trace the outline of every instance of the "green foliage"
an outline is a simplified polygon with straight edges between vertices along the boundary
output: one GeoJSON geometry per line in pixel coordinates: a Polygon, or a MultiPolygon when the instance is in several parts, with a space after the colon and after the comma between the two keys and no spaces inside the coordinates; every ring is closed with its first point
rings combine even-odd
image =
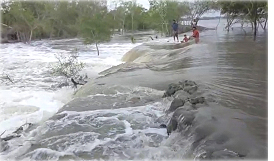
{"type": "Polygon", "coordinates": [[[86,16],[81,19],[81,28],[80,32],[82,37],[84,38],[84,42],[87,44],[98,43],[107,42],[105,41],[110,41],[112,33],[111,30],[111,25],[108,16],[100,13],[98,13],[91,17],[88,17],[86,16]]]}
{"type": "MultiPolygon", "coordinates": [[[[35,38],[51,38],[56,37],[61,38],[74,37],[78,35],[79,29],[79,19],[83,16],[89,15],[89,17],[93,13],[101,11],[101,6],[95,1],[82,1],[78,2],[72,1],[73,2],[63,1],[32,1],[13,1],[9,2],[1,2],[2,10],[1,9],[2,17],[2,23],[7,25],[12,26],[13,30],[23,36],[21,38],[29,37],[30,40],[32,35],[35,38]]],[[[28,42],[28,39],[24,40],[28,42]]]]}
{"type": "Polygon", "coordinates": [[[268,17],[268,6],[266,1],[219,1],[218,3],[221,9],[221,13],[227,15],[227,22],[228,22],[226,27],[229,32],[229,27],[233,24],[233,20],[237,18],[237,19],[242,21],[242,25],[243,27],[243,23],[247,20],[251,23],[252,27],[252,30],[254,27],[254,40],[256,39],[256,35],[258,28],[257,24],[260,24],[265,31],[268,17]],[[262,24],[264,21],[264,25],[262,24]]]}
{"type": "Polygon", "coordinates": [[[84,67],[86,65],[78,60],[79,54],[76,49],[74,52],[68,54],[64,53],[56,54],[55,56],[58,61],[55,65],[51,67],[51,73],[56,76],[63,76],[67,78],[76,77],[80,77],[79,73],[84,67]]]}
{"type": "Polygon", "coordinates": [[[239,17],[244,15],[247,19],[252,20],[256,19],[256,21],[260,19],[261,18],[266,18],[267,16],[267,2],[265,1],[241,1],[243,2],[237,1],[220,1],[219,4],[221,9],[221,13],[224,14],[230,15],[234,15],[239,17]]]}
{"type": "Polygon", "coordinates": [[[178,0],[149,0],[151,9],[147,10],[133,1],[116,1],[115,7],[113,10],[109,10],[98,1],[92,0],[86,0],[84,1],[5,1],[1,2],[2,23],[12,27],[15,32],[19,33],[20,38],[26,42],[31,40],[31,38],[66,38],[80,36],[84,38],[86,43],[99,43],[109,41],[112,33],[116,30],[129,31],[142,30],[151,29],[159,31],[166,34],[170,34],[171,24],[173,19],[180,21],[181,17],[184,17],[194,15],[201,15],[210,9],[216,7],[214,1],[195,1],[195,3],[191,3],[178,0]]]}
{"type": "Polygon", "coordinates": [[[221,13],[223,14],[227,13],[232,14],[246,14],[250,15],[255,14],[250,12],[255,9],[267,10],[267,2],[263,1],[257,1],[259,2],[251,1],[220,1],[219,4],[221,8],[221,13]],[[256,8],[255,6],[256,3],[256,8]]]}

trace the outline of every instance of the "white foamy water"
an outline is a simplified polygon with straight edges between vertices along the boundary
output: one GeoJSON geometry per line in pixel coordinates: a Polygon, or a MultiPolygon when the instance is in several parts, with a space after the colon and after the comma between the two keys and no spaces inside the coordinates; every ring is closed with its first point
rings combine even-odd
{"type": "Polygon", "coordinates": [[[83,45],[78,39],[71,39],[69,40],[47,40],[32,42],[32,44],[28,45],[22,43],[10,44],[1,44],[1,50],[0,59],[1,63],[0,68],[1,76],[5,77],[7,73],[14,83],[12,83],[2,77],[0,84],[0,133],[6,131],[2,137],[12,132],[25,123],[38,123],[47,119],[55,113],[66,103],[70,101],[73,91],[72,87],[55,88],[52,86],[62,82],[63,78],[50,75],[50,67],[56,63],[57,61],[54,54],[63,53],[67,53],[77,48],[80,54],[79,60],[87,64],[83,71],[85,73],[91,78],[98,76],[98,73],[112,66],[122,63],[120,60],[125,53],[132,48],[140,44],[123,43],[99,44],[100,54],[98,57],[95,45],[83,45]]]}

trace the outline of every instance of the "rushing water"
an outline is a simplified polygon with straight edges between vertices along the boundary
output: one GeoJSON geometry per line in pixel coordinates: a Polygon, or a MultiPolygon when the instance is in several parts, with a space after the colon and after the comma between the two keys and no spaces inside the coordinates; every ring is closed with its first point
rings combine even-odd
{"type": "MultiPolygon", "coordinates": [[[[231,150],[251,158],[267,158],[267,33],[260,31],[256,42],[254,42],[248,30],[246,35],[241,29],[236,27],[229,33],[223,31],[223,20],[216,31],[212,30],[201,32],[201,42],[179,49],[172,49],[158,45],[172,38],[157,40],[156,45],[150,45],[155,55],[145,64],[134,65],[116,69],[110,74],[97,80],[94,83],[108,84],[108,87],[93,87],[88,98],[83,98],[70,102],[68,107],[60,108],[72,99],[73,89],[65,87],[61,89],[55,87],[63,78],[53,77],[50,73],[50,66],[57,62],[53,54],[61,52],[69,52],[75,48],[79,49],[81,61],[85,62],[87,66],[84,71],[91,78],[97,77],[99,72],[118,64],[122,63],[121,58],[126,52],[140,44],[132,44],[125,41],[118,43],[114,42],[99,45],[102,54],[98,57],[94,46],[83,45],[79,40],[47,40],[34,42],[30,45],[20,44],[7,44],[1,45],[1,70],[13,79],[15,83],[3,82],[0,87],[1,110],[0,133],[5,130],[4,137],[26,122],[35,123],[37,128],[9,142],[10,148],[1,154],[4,159],[11,158],[21,159],[25,158],[38,159],[156,159],[168,159],[195,158],[202,154],[204,150],[220,151],[223,147],[219,144],[208,143],[208,140],[218,140],[217,137],[227,140],[225,147],[229,149],[219,154],[224,156],[228,155],[227,151],[231,150]],[[165,129],[156,128],[165,120],[164,110],[170,105],[170,100],[160,98],[169,83],[175,83],[185,79],[192,80],[199,84],[199,88],[205,97],[213,102],[210,108],[203,108],[199,112],[196,120],[198,125],[213,129],[214,133],[209,137],[205,143],[201,143],[193,150],[191,146],[193,142],[192,131],[181,137],[179,133],[174,133],[168,138],[165,129]],[[206,123],[206,117],[216,117],[219,123],[206,123]],[[61,117],[57,118],[47,119],[55,114],[59,110],[61,117]],[[113,110],[108,106],[113,104],[113,110]],[[140,104],[131,102],[137,102],[141,100],[140,104]]],[[[215,27],[219,21],[211,20],[209,21],[199,21],[200,25],[215,27]]],[[[139,61],[149,60],[144,55],[139,61]]]]}

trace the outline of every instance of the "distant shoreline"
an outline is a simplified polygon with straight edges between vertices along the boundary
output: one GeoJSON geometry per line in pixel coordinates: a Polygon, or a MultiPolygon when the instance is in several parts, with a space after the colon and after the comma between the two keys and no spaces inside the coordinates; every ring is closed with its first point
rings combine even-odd
{"type": "MultiPolygon", "coordinates": [[[[117,35],[121,36],[130,37],[133,33],[134,38],[135,36],[138,37],[140,35],[148,35],[148,37],[154,35],[159,35],[159,32],[155,30],[148,29],[146,30],[137,30],[133,32],[131,31],[125,31],[123,35],[119,34],[121,33],[116,31],[114,32],[113,33],[113,37],[117,36],[117,35]]],[[[32,42],[46,40],[54,40],[71,39],[81,39],[83,38],[79,37],[75,36],[77,37],[69,37],[65,38],[59,37],[50,38],[38,39],[33,39],[32,42]]],[[[179,34],[184,34],[182,33],[190,32],[192,29],[190,25],[179,25],[179,34]]],[[[1,38],[1,44],[8,44],[19,43],[23,41],[14,40],[10,40],[1,38]]],[[[209,28],[197,25],[198,29],[199,30],[201,31],[211,29],[209,28]]],[[[170,37],[171,35],[167,36],[163,36],[166,37],[170,37]]]]}
{"type": "MultiPolygon", "coordinates": [[[[201,20],[210,20],[221,19],[219,18],[223,19],[226,19],[226,16],[218,16],[214,17],[202,17],[198,19],[201,20]]],[[[189,18],[183,18],[182,21],[191,21],[191,19],[189,18]]]]}

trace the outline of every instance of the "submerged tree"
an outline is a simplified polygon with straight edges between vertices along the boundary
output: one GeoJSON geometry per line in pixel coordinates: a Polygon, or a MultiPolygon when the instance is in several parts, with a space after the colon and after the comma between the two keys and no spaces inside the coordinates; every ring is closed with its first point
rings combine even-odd
{"type": "MultiPolygon", "coordinates": [[[[252,25],[252,29],[254,29],[254,41],[256,38],[258,27],[258,23],[263,22],[265,22],[265,26],[266,26],[267,20],[267,2],[265,1],[244,1],[240,2],[234,1],[222,1],[220,2],[219,2],[221,9],[221,13],[224,14],[230,15],[234,15],[235,19],[237,16],[238,20],[240,19],[245,19],[249,20],[252,25]],[[262,21],[263,18],[266,21],[262,21]]],[[[265,29],[265,27],[263,27],[261,28],[265,29]]]]}
{"type": "Polygon", "coordinates": [[[56,87],[61,88],[65,86],[69,86],[68,80],[72,82],[74,87],[77,88],[77,85],[83,85],[86,83],[85,79],[88,79],[87,74],[83,75],[81,72],[85,66],[85,64],[78,59],[79,57],[79,53],[77,49],[76,49],[70,53],[60,53],[55,55],[55,56],[58,61],[52,66],[51,67],[51,74],[54,76],[60,76],[66,79],[65,80],[65,81],[61,83],[56,87]]]}
{"type": "Polygon", "coordinates": [[[105,13],[97,13],[90,17],[86,16],[81,19],[81,28],[80,33],[81,35],[84,39],[84,43],[87,44],[93,44],[95,43],[98,55],[99,55],[99,51],[98,44],[105,42],[107,42],[111,40],[112,31],[111,30],[109,18],[105,13]]]}
{"type": "Polygon", "coordinates": [[[60,53],[55,55],[55,56],[58,61],[55,65],[51,67],[51,71],[53,75],[59,76],[63,76],[67,78],[78,77],[80,76],[79,73],[84,67],[86,65],[78,60],[79,54],[77,49],[76,48],[73,52],[66,54],[68,53],[60,53]]]}

